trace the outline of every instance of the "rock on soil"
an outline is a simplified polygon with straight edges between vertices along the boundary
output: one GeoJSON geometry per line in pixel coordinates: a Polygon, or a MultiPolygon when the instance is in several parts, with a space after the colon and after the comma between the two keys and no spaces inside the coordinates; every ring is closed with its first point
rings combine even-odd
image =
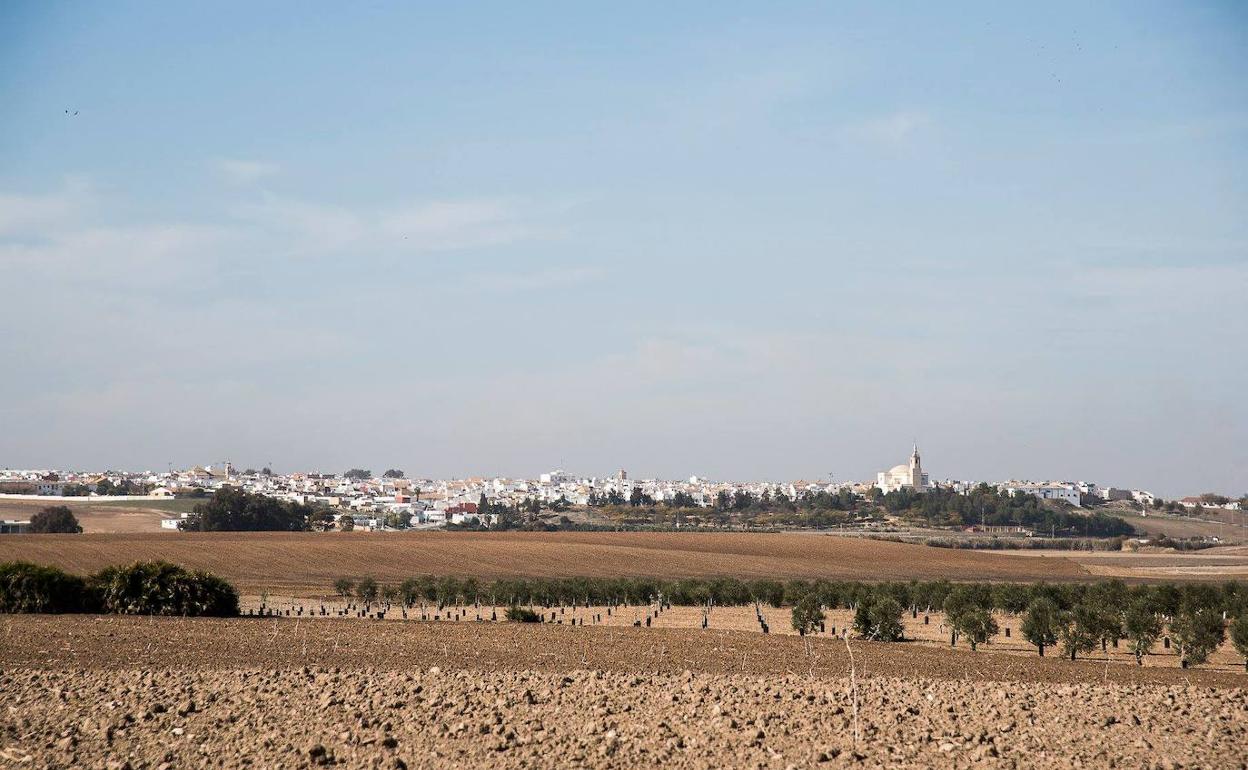
{"type": "Polygon", "coordinates": [[[1160,685],[985,683],[884,677],[859,680],[857,708],[847,680],[681,673],[645,675],[597,671],[387,671],[310,668],[275,671],[10,670],[0,675],[0,690],[6,697],[0,720],[0,765],[19,767],[378,767],[738,767],[779,768],[821,766],[904,767],[961,766],[1018,767],[1244,767],[1248,754],[1248,702],[1242,689],[1160,685]],[[193,692],[195,709],[157,709],[158,704],[184,702],[193,692]]]}

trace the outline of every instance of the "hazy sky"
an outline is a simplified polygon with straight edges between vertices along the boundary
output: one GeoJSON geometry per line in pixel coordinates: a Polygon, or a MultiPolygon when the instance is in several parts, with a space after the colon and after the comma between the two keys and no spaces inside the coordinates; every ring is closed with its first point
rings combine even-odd
{"type": "Polygon", "coordinates": [[[600,476],[625,466],[635,477],[864,478],[903,460],[916,439],[933,478],[1068,478],[1150,488],[1165,495],[1248,492],[1248,15],[1243,3],[960,4],[956,15],[945,4],[451,3],[62,3],[9,1],[0,14],[0,467],[162,468],[226,460],[280,470],[400,467],[416,475],[533,475],[555,467],[600,476]]]}

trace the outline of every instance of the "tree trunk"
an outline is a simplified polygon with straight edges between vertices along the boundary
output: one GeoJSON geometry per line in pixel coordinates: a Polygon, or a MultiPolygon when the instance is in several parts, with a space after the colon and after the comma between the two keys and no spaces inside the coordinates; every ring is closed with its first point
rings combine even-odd
{"type": "Polygon", "coordinates": [[[1038,651],[1040,657],[1044,657],[1045,653],[1045,645],[1041,643],[1042,644],[1038,644],[1038,651]]]}
{"type": "Polygon", "coordinates": [[[1076,660],[1076,650],[1072,648],[1070,652],[1070,660],[1072,661],[1076,660]]]}

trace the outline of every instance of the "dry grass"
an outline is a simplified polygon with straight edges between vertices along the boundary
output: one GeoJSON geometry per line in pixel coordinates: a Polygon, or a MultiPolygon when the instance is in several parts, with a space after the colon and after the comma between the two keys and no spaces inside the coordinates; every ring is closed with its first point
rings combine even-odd
{"type": "Polygon", "coordinates": [[[189,510],[194,501],[189,500],[151,501],[124,501],[110,502],[98,500],[82,501],[41,500],[35,501],[0,499],[0,518],[26,520],[39,511],[50,506],[65,506],[71,509],[86,533],[139,533],[144,532],[156,534],[164,532],[160,525],[161,519],[176,517],[181,510],[189,510]]]}

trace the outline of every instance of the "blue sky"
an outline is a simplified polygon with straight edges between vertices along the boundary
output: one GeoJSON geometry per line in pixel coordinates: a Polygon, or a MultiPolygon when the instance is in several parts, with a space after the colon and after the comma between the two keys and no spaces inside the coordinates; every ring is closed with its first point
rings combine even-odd
{"type": "Polygon", "coordinates": [[[89,4],[9,2],[0,7],[0,265],[7,290],[0,308],[0,466],[156,467],[222,460],[287,469],[401,468],[419,475],[534,474],[556,466],[599,476],[625,466],[636,476],[744,478],[865,478],[901,460],[916,439],[935,478],[1081,478],[1174,494],[1248,491],[1248,88],[1248,13],[1237,3],[1120,3],[937,7],[927,4],[453,4],[89,4]]]}

